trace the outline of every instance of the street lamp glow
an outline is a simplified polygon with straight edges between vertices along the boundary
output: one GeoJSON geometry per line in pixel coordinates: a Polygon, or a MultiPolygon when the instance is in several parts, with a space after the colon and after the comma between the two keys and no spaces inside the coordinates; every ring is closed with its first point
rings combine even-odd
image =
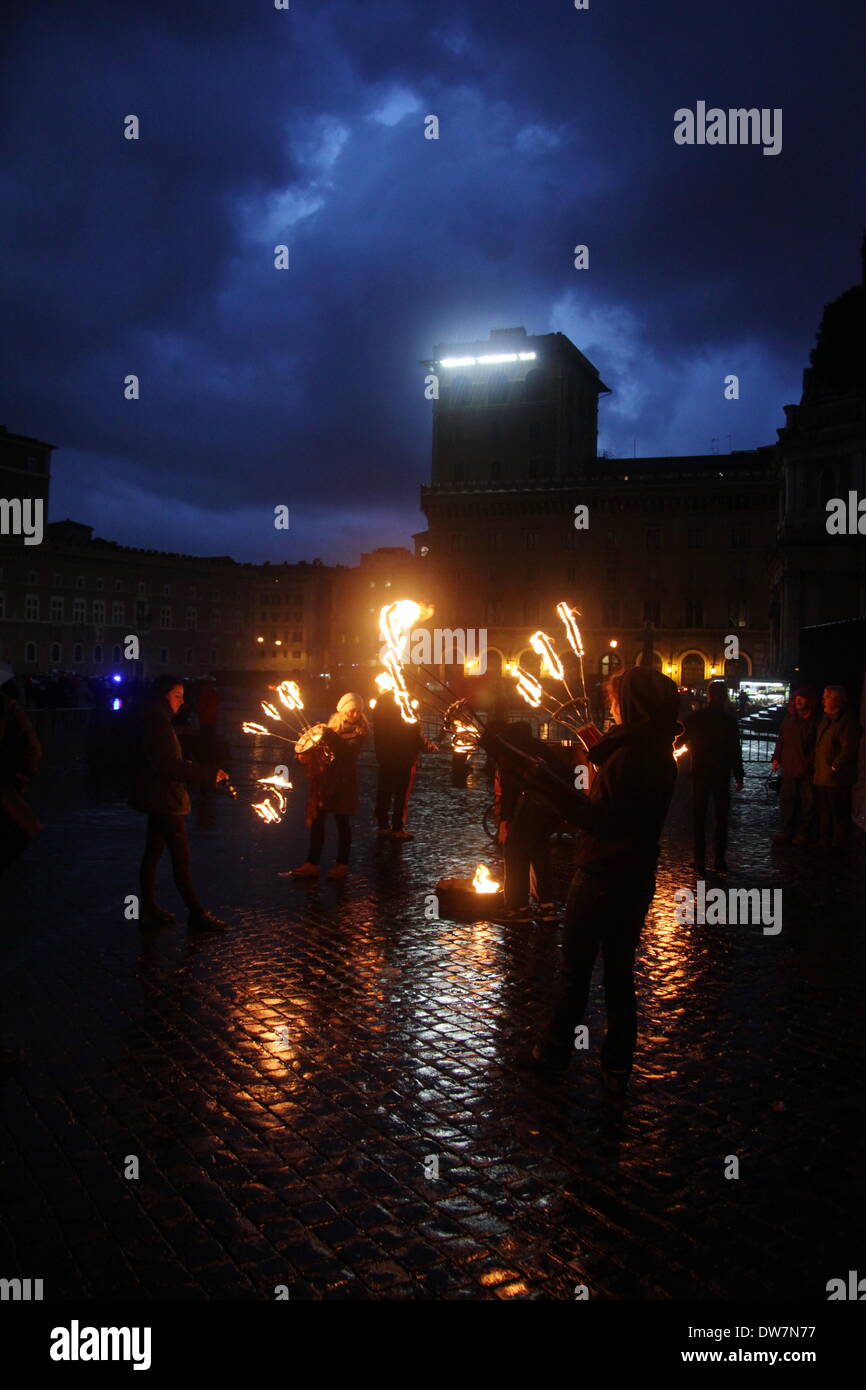
{"type": "Polygon", "coordinates": [[[265,640],[263,636],[258,636],[256,639],[257,643],[264,643],[264,639],[265,640]]]}
{"type": "Polygon", "coordinates": [[[616,649],[618,646],[618,639],[610,639],[609,645],[611,649],[616,649]]]}

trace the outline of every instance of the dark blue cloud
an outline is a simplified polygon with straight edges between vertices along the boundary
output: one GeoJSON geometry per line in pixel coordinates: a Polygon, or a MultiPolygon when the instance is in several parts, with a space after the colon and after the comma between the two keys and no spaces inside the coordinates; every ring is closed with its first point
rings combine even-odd
{"type": "Polygon", "coordinates": [[[849,6],[739,2],[716,9],[594,1],[586,13],[557,2],[419,5],[349,0],[279,12],[262,3],[20,5],[8,30],[0,196],[6,247],[3,423],[58,443],[54,516],[71,514],[122,540],[255,558],[354,559],[359,548],[404,542],[422,523],[416,497],[428,470],[429,416],[419,364],[436,342],[484,336],[491,326],[524,323],[530,332],[564,331],[594,360],[614,394],[603,404],[601,445],[619,453],[685,453],[769,443],[798,387],[823,303],[855,280],[863,205],[863,92],[849,6]],[[673,112],[700,99],[719,106],[782,107],[784,151],[675,146],[673,112]],[[281,501],[306,520],[280,540],[260,521],[281,501]],[[591,271],[573,270],[572,246],[590,245],[591,271]],[[141,400],[122,400],[123,377],[141,376],[141,400]],[[726,403],[721,379],[739,374],[742,399],[726,403]],[[126,114],[141,117],[141,141],[122,140],[126,114]],[[291,270],[273,270],[273,246],[289,244],[291,270]],[[439,116],[440,140],[423,139],[424,116],[439,116]]]}

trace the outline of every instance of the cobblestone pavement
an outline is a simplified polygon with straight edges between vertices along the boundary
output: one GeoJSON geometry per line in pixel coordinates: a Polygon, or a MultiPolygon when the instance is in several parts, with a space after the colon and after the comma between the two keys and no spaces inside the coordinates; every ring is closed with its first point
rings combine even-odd
{"type": "MultiPolygon", "coordinates": [[[[776,937],[755,926],[675,925],[673,889],[688,884],[687,779],[681,775],[657,891],[638,960],[642,1034],[631,1093],[624,1107],[604,1098],[596,1072],[602,1001],[597,977],[591,998],[591,1051],[576,1054],[568,1077],[534,1078],[514,1066],[515,1051],[550,997],[560,945],[556,926],[452,923],[425,918],[425,899],[441,876],[499,862],[479,824],[491,794],[481,773],[465,791],[450,787],[447,757],[426,758],[410,811],[415,842],[378,844],[361,816],[349,882],[299,885],[276,875],[305,857],[301,778],[283,826],[262,826],[245,804],[216,798],[189,817],[195,871],[208,905],[232,922],[228,935],[193,939],[180,924],[150,933],[123,919],[124,895],[134,892],[143,821],[115,800],[87,801],[74,771],[40,780],[45,832],[3,881],[3,1033],[26,1049],[26,1063],[0,1087],[3,1207],[0,1276],[44,1278],[46,1298],[271,1299],[280,1283],[297,1299],[572,1299],[581,1283],[596,1299],[826,1299],[826,1280],[863,1267],[862,1176],[866,1147],[862,1118],[865,850],[840,863],[768,845],[775,818],[757,768],[733,811],[732,885],[783,888],[784,928],[776,937]],[[739,1157],[740,1178],[725,1179],[727,1155],[739,1157]],[[128,1155],[140,1160],[138,1180],[123,1176],[128,1155]]],[[[249,743],[237,782],[247,781],[266,750],[249,743]]],[[[569,879],[568,845],[556,848],[560,893],[569,879]]],[[[364,755],[365,808],[370,808],[374,764],[364,755]]],[[[162,901],[178,907],[165,866],[162,901]]]]}

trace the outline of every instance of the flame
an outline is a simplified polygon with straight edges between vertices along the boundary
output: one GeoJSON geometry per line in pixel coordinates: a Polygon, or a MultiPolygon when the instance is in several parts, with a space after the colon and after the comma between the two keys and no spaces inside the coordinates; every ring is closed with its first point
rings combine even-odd
{"type": "Polygon", "coordinates": [[[271,777],[258,779],[258,784],[275,788],[281,790],[292,790],[294,785],[280,774],[276,774],[271,777]]]}
{"type": "Polygon", "coordinates": [[[575,655],[581,659],[585,654],[580,630],[575,621],[575,617],[579,615],[579,611],[570,607],[567,602],[563,601],[557,605],[557,613],[563,623],[568,641],[575,655]]]}
{"type": "Polygon", "coordinates": [[[564,682],[565,677],[562,663],[554,649],[552,639],[540,630],[531,635],[529,640],[533,650],[541,657],[541,674],[550,676],[557,680],[564,682]]]}
{"type": "Polygon", "coordinates": [[[461,753],[470,753],[477,748],[478,731],[472,726],[460,721],[455,721],[451,747],[454,752],[461,753]]]}
{"type": "Polygon", "coordinates": [[[256,813],[265,823],[272,824],[279,824],[282,818],[280,810],[267,798],[259,803],[251,803],[252,808],[256,813]]]}
{"type": "Polygon", "coordinates": [[[256,734],[269,735],[269,730],[260,724],[248,721],[244,721],[241,726],[243,732],[256,734]]]}
{"type": "Polygon", "coordinates": [[[394,690],[394,680],[392,675],[388,672],[382,671],[375,678],[375,684],[378,690],[382,693],[394,690]]]}
{"type": "Polygon", "coordinates": [[[675,760],[679,759],[687,753],[688,747],[685,743],[680,746],[673,748],[673,755],[675,760]]]}
{"type": "Polygon", "coordinates": [[[280,683],[276,688],[276,692],[282,704],[289,710],[302,710],[304,706],[298,684],[290,679],[280,683]]]}
{"type": "Polygon", "coordinates": [[[511,673],[516,681],[518,691],[527,704],[536,709],[540,706],[543,693],[543,688],[536,678],[516,664],[511,673]]]}
{"type": "Polygon", "coordinates": [[[491,877],[486,865],[479,863],[476,868],[475,874],[472,883],[473,890],[479,894],[490,894],[498,892],[500,888],[500,884],[491,877]]]}
{"type": "Polygon", "coordinates": [[[261,701],[261,707],[265,714],[270,718],[277,721],[282,722],[280,714],[272,704],[266,701],[261,701]]]}

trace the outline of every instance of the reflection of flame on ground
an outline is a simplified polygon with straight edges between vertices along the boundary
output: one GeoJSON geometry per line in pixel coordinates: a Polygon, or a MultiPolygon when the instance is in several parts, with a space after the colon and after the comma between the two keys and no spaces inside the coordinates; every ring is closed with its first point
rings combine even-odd
{"type": "Polygon", "coordinates": [[[475,892],[481,894],[490,894],[498,892],[500,888],[500,884],[492,878],[486,865],[482,864],[478,864],[472,882],[472,886],[475,892]]]}

